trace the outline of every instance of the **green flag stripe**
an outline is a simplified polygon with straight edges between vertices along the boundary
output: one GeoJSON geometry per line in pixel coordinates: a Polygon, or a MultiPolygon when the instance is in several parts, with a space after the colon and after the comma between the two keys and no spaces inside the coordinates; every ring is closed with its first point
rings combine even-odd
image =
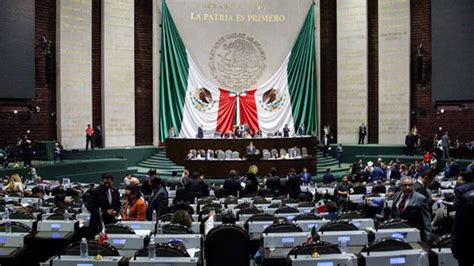
{"type": "Polygon", "coordinates": [[[288,64],[288,79],[289,91],[292,105],[295,128],[299,127],[301,123],[305,124],[310,133],[317,129],[316,86],[316,68],[315,45],[314,22],[314,6],[312,5],[308,13],[302,28],[292,49],[288,64]]]}
{"type": "Polygon", "coordinates": [[[183,117],[183,112],[187,87],[188,69],[189,68],[185,46],[177,30],[174,22],[169,11],[165,1],[163,1],[162,8],[162,34],[161,45],[160,68],[160,75],[159,126],[159,131],[160,141],[164,141],[167,137],[169,128],[174,127],[176,132],[180,132],[180,128],[183,117]]]}

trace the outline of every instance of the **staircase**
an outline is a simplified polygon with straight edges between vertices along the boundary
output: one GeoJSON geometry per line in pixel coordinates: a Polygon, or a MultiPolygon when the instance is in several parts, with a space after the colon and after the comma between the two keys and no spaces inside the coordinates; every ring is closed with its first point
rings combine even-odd
{"type": "Polygon", "coordinates": [[[317,173],[316,178],[318,181],[321,180],[323,175],[325,174],[327,169],[330,168],[332,173],[335,177],[337,179],[341,178],[344,174],[345,175],[349,173],[350,165],[352,164],[346,163],[342,163],[340,168],[338,167],[338,163],[336,159],[328,154],[327,157],[323,157],[323,155],[321,151],[317,151],[317,173]]]}
{"type": "Polygon", "coordinates": [[[139,176],[146,175],[150,168],[154,168],[159,176],[165,179],[171,176],[173,171],[177,171],[180,177],[184,167],[182,166],[176,165],[173,161],[166,157],[166,148],[161,148],[158,153],[155,154],[146,160],[138,164],[138,166],[133,167],[129,167],[130,170],[137,170],[137,173],[139,176]]]}

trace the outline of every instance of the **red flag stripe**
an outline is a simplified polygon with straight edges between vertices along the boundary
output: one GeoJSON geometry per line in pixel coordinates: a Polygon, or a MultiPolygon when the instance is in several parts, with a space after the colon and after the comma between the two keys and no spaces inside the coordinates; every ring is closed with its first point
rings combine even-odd
{"type": "Polygon", "coordinates": [[[229,91],[219,88],[220,94],[219,99],[219,103],[217,120],[217,124],[216,131],[223,133],[228,132],[228,131],[232,132],[233,128],[233,123],[235,108],[235,97],[230,97],[229,91]]]}
{"type": "Polygon", "coordinates": [[[255,94],[256,90],[255,88],[254,90],[246,91],[246,94],[244,96],[240,96],[239,103],[239,109],[240,119],[241,123],[245,123],[248,124],[252,134],[256,132],[259,128],[257,110],[255,98],[255,94]]]}

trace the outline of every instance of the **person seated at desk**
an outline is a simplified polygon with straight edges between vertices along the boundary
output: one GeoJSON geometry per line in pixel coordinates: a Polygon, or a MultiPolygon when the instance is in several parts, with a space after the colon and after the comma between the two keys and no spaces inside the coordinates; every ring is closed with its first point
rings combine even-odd
{"type": "Polygon", "coordinates": [[[234,132],[234,136],[237,138],[242,138],[244,130],[242,125],[239,125],[235,126],[234,132]]]}
{"type": "Polygon", "coordinates": [[[263,136],[263,134],[261,130],[257,130],[253,136],[253,138],[262,138],[263,136]]]}
{"type": "Polygon", "coordinates": [[[205,158],[207,160],[213,160],[215,159],[214,156],[215,155],[213,150],[209,149],[206,151],[205,158]]]}
{"type": "Polygon", "coordinates": [[[63,193],[58,193],[54,198],[54,206],[56,206],[51,209],[51,213],[53,213],[62,214],[66,212],[68,208],[67,203],[66,205],[65,194],[63,193]]]}
{"type": "Polygon", "coordinates": [[[247,154],[252,155],[256,154],[256,148],[253,144],[253,142],[249,142],[251,143],[247,146],[246,150],[247,154]]]}
{"type": "Polygon", "coordinates": [[[192,225],[192,219],[187,210],[177,210],[174,214],[171,220],[171,223],[181,225],[189,229],[191,229],[192,225]]]}
{"type": "Polygon", "coordinates": [[[274,137],[282,137],[282,133],[278,130],[274,133],[274,137]]]}
{"type": "Polygon", "coordinates": [[[194,154],[193,153],[191,149],[187,155],[185,160],[191,160],[195,158],[194,154]]]}
{"type": "Polygon", "coordinates": [[[6,185],[3,190],[9,194],[9,196],[15,196],[22,197],[24,192],[23,185],[21,178],[18,174],[12,174],[8,179],[8,181],[6,185]]]}
{"type": "MultiPolygon", "coordinates": [[[[215,218],[216,212],[213,210],[211,210],[208,215],[208,218],[206,222],[205,223],[205,227],[204,234],[207,235],[210,230],[214,228],[215,222],[215,218]]],[[[227,214],[222,215],[222,224],[235,224],[236,222],[236,218],[233,213],[229,212],[225,213],[227,214]]]]}
{"type": "Polygon", "coordinates": [[[147,212],[147,208],[146,204],[142,198],[138,196],[138,188],[134,186],[128,186],[125,190],[126,199],[123,207],[122,214],[122,220],[141,221],[146,221],[147,212]]]}

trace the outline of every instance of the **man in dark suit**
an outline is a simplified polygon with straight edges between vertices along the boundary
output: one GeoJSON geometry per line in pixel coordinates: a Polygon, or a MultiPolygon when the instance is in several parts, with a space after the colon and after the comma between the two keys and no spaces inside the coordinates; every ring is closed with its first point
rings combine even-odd
{"type": "Polygon", "coordinates": [[[324,184],[329,184],[335,182],[335,178],[331,173],[331,169],[329,168],[328,167],[325,174],[324,174],[322,179],[324,184]]]}
{"type": "Polygon", "coordinates": [[[390,173],[390,178],[393,179],[397,180],[400,179],[401,175],[399,165],[395,163],[395,164],[392,165],[391,174],[390,173]]]}
{"type": "MultiPolygon", "coordinates": [[[[431,170],[427,170],[421,174],[414,184],[413,189],[424,196],[428,199],[428,202],[430,202],[432,198],[432,194],[431,193],[427,188],[427,187],[432,181],[434,176],[431,170]]],[[[428,205],[431,207],[431,204],[428,205]]]]}
{"type": "Polygon", "coordinates": [[[424,242],[430,240],[431,236],[431,216],[428,204],[428,199],[420,193],[414,191],[414,180],[410,177],[403,177],[400,182],[401,191],[396,194],[393,201],[391,213],[391,217],[394,219],[402,219],[407,221],[410,225],[419,229],[421,233],[421,238],[424,242]]]}
{"type": "Polygon", "coordinates": [[[283,137],[287,138],[289,137],[290,129],[289,129],[287,124],[286,123],[283,129],[283,137]]]}
{"type": "Polygon", "coordinates": [[[301,136],[307,135],[306,134],[306,128],[304,123],[302,123],[299,128],[298,130],[298,134],[301,136]]]}
{"type": "Polygon", "coordinates": [[[208,184],[204,181],[204,176],[199,174],[198,172],[194,172],[185,187],[188,193],[189,199],[191,202],[195,197],[198,198],[205,197],[209,196],[209,188],[208,184]]]}
{"type": "Polygon", "coordinates": [[[364,140],[367,133],[367,129],[364,123],[362,123],[359,128],[359,137],[358,144],[364,144],[364,140]]]}
{"type": "Polygon", "coordinates": [[[405,137],[406,153],[406,155],[412,155],[414,154],[415,146],[415,137],[413,136],[411,132],[405,137]]]}
{"type": "Polygon", "coordinates": [[[224,182],[223,188],[226,190],[229,195],[238,196],[238,193],[241,189],[241,184],[239,179],[235,170],[230,170],[229,175],[230,176],[226,178],[224,182]]]}
{"type": "Polygon", "coordinates": [[[104,224],[108,224],[117,222],[115,218],[119,212],[121,207],[120,198],[119,192],[113,186],[113,176],[107,173],[103,173],[101,180],[101,185],[92,191],[88,199],[86,207],[89,212],[91,213],[89,227],[96,232],[98,232],[100,226],[100,222],[99,215],[101,215],[104,224]]]}
{"type": "Polygon", "coordinates": [[[281,186],[281,182],[280,178],[276,173],[276,168],[272,167],[268,176],[266,180],[266,187],[272,191],[275,196],[278,196],[280,192],[281,186]]]}
{"type": "Polygon", "coordinates": [[[147,211],[147,220],[151,221],[155,218],[158,218],[168,212],[169,197],[168,192],[166,189],[165,184],[160,177],[156,176],[152,176],[148,181],[150,186],[152,190],[149,201],[147,211]],[[153,217],[153,213],[156,213],[156,217],[153,217]]]}
{"type": "Polygon", "coordinates": [[[251,143],[247,146],[246,150],[247,154],[253,155],[256,154],[256,149],[252,142],[249,142],[251,143]]]}
{"type": "Polygon", "coordinates": [[[474,173],[469,173],[461,174],[462,178],[466,183],[457,186],[455,190],[454,207],[456,211],[452,235],[452,252],[455,258],[457,259],[460,266],[474,265],[474,258],[472,250],[472,239],[474,239],[474,229],[473,225],[474,221],[474,173]]]}
{"type": "Polygon", "coordinates": [[[299,194],[301,193],[301,189],[300,186],[301,182],[299,177],[296,172],[296,170],[292,168],[290,171],[290,173],[288,175],[287,187],[288,193],[290,198],[294,199],[298,199],[299,194]]]}
{"type": "Polygon", "coordinates": [[[199,138],[203,138],[204,136],[202,125],[200,126],[199,126],[197,130],[197,134],[196,137],[199,138]]]}

